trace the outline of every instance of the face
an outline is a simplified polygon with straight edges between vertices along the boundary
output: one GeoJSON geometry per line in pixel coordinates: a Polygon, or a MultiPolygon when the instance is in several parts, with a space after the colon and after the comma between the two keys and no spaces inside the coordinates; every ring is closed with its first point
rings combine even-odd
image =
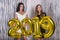
{"type": "Polygon", "coordinates": [[[23,5],[20,5],[20,11],[23,11],[23,5]]]}
{"type": "Polygon", "coordinates": [[[42,8],[41,10],[41,6],[38,6],[37,9],[38,12],[41,12],[42,8]]]}

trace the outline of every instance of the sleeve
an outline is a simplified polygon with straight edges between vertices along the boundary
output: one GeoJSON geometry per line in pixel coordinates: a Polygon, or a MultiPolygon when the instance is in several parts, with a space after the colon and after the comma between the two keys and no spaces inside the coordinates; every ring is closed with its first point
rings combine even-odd
{"type": "Polygon", "coordinates": [[[44,11],[44,16],[47,16],[45,12],[44,11]]]}

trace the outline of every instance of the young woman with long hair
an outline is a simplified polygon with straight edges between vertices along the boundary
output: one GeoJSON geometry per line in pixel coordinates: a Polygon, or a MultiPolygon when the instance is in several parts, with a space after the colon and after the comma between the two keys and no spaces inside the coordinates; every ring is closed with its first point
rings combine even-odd
{"type": "MultiPolygon", "coordinates": [[[[28,17],[28,15],[24,10],[24,4],[21,2],[20,2],[17,7],[15,15],[15,19],[17,19],[21,22],[23,19],[28,17]]],[[[23,36],[24,39],[23,40],[27,40],[26,36],[23,36]]],[[[20,38],[17,38],[17,40],[22,40],[20,38]]],[[[18,31],[19,31],[19,30],[18,29],[18,31]]]]}
{"type": "MultiPolygon", "coordinates": [[[[45,14],[47,13],[43,12],[42,7],[40,4],[38,4],[35,9],[36,16],[39,18],[40,21],[42,17],[43,19],[43,17],[47,15],[45,14]]],[[[42,35],[45,31],[42,27],[41,29],[42,35]]],[[[35,40],[42,40],[42,38],[38,38],[35,40]]],[[[42,37],[44,37],[43,34],[42,37]]]]}

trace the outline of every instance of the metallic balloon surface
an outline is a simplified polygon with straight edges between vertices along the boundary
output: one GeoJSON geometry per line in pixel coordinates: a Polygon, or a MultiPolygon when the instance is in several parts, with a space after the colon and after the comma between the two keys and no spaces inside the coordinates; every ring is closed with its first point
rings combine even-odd
{"type": "Polygon", "coordinates": [[[38,17],[34,17],[32,20],[34,27],[33,25],[34,29],[33,37],[38,38],[42,36],[42,34],[40,30],[39,22],[39,18],[38,17]]]}
{"type": "Polygon", "coordinates": [[[31,19],[27,18],[24,18],[21,23],[19,20],[15,19],[11,19],[8,23],[8,24],[10,28],[8,31],[8,34],[10,37],[19,38],[22,36],[20,35],[31,36],[29,35],[33,34],[33,37],[38,38],[42,38],[43,35],[44,38],[48,38],[53,35],[53,34],[55,30],[55,25],[53,21],[49,16],[44,16],[46,17],[43,17],[40,21],[38,17],[35,17],[31,19]],[[43,29],[44,29],[45,32],[42,33],[41,27],[43,29]]]}
{"type": "Polygon", "coordinates": [[[26,36],[28,36],[32,34],[33,29],[32,20],[28,18],[26,18],[22,20],[22,24],[24,28],[23,30],[23,34],[26,36]]]}
{"type": "Polygon", "coordinates": [[[43,33],[44,37],[45,38],[49,38],[49,37],[53,35],[51,34],[53,34],[55,30],[55,26],[53,20],[48,16],[46,16],[42,18],[39,22],[40,28],[41,26],[44,30],[45,28],[45,33],[43,33]]]}
{"type": "Polygon", "coordinates": [[[8,35],[11,37],[16,38],[20,38],[21,36],[22,31],[21,30],[21,22],[20,24],[19,20],[15,19],[11,19],[8,23],[8,24],[10,27],[10,29],[8,31],[8,35]],[[18,32],[19,31],[21,32],[18,32]]]}

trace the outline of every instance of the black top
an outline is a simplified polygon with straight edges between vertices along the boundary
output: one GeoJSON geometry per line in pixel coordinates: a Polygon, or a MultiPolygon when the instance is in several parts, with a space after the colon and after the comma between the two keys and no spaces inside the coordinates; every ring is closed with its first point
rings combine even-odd
{"type": "MultiPolygon", "coordinates": [[[[42,17],[46,16],[46,13],[42,12],[44,13],[42,13],[39,15],[36,16],[39,18],[40,21],[42,17]]],[[[44,30],[41,26],[40,29],[40,30],[43,35],[42,34],[42,38],[44,38],[44,34],[42,33],[45,33],[45,28],[44,30]]]]}
{"type": "Polygon", "coordinates": [[[39,19],[40,21],[42,17],[46,16],[46,13],[44,12],[39,15],[36,16],[40,18],[39,19]]]}

